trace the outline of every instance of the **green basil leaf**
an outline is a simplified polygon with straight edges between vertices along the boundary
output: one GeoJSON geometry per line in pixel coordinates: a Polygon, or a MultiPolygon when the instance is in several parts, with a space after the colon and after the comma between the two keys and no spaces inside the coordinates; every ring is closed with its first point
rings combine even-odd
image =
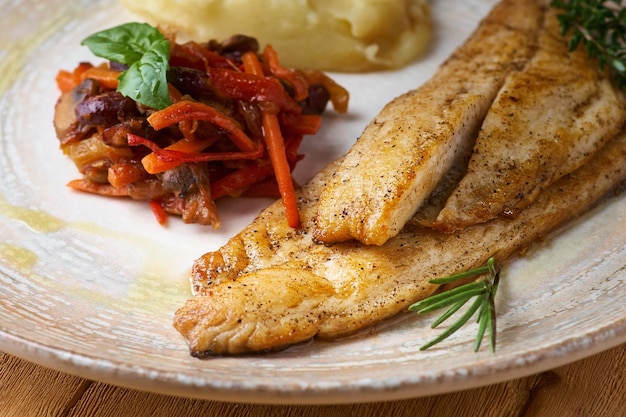
{"type": "Polygon", "coordinates": [[[144,53],[151,50],[155,44],[160,42],[165,39],[162,34],[154,27],[146,23],[141,23],[131,22],[92,34],[81,42],[81,45],[86,46],[90,49],[93,54],[99,57],[123,64],[130,65],[141,59],[144,53]]]}
{"type": "Polygon", "coordinates": [[[148,24],[132,22],[111,28],[91,35],[82,41],[81,45],[87,46],[94,55],[115,62],[128,65],[128,69],[120,75],[117,91],[141,104],[157,109],[162,109],[171,104],[167,84],[167,72],[169,68],[169,54],[170,44],[156,28],[148,24]]]}
{"type": "Polygon", "coordinates": [[[123,72],[119,79],[118,91],[138,102],[155,109],[163,109],[171,104],[168,89],[166,73],[169,66],[167,57],[154,51],[149,51],[143,55],[141,59],[132,64],[127,70],[123,72]]]}

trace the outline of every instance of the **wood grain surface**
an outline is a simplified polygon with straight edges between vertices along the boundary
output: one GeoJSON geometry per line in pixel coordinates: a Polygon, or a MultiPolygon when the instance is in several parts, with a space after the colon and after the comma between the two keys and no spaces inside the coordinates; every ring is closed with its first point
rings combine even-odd
{"type": "Polygon", "coordinates": [[[534,417],[538,416],[557,417],[626,417],[626,344],[568,365],[527,377],[502,383],[455,393],[389,402],[318,406],[240,404],[179,398],[127,389],[88,380],[51,370],[0,352],[0,417],[7,417],[178,417],[209,417],[213,416],[228,417],[292,417],[296,416],[359,417],[389,416],[396,417],[490,416],[497,417],[534,417]]]}

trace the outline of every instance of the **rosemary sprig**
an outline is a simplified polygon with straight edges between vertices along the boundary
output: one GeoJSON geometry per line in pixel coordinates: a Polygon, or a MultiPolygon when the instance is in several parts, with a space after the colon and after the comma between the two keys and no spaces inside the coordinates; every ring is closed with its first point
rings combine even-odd
{"type": "Polygon", "coordinates": [[[474,276],[482,278],[475,281],[429,297],[410,306],[408,310],[423,314],[447,307],[446,311],[436,320],[432,323],[431,328],[435,328],[452,316],[466,304],[470,299],[476,298],[470,306],[451,326],[434,339],[420,347],[420,350],[425,350],[444,340],[457,331],[478,311],[477,321],[478,325],[478,331],[474,346],[474,351],[478,351],[486,331],[488,330],[491,349],[495,353],[496,343],[496,313],[494,301],[499,281],[499,271],[495,266],[495,261],[492,256],[484,266],[461,273],[442,278],[430,280],[433,284],[446,284],[474,276]]]}
{"type": "Polygon", "coordinates": [[[626,89],[626,8],[621,0],[552,0],[550,6],[563,11],[558,16],[563,36],[570,35],[569,42],[569,51],[575,50],[582,43],[589,57],[597,59],[600,69],[604,70],[608,65],[616,82],[622,89],[626,89]]]}

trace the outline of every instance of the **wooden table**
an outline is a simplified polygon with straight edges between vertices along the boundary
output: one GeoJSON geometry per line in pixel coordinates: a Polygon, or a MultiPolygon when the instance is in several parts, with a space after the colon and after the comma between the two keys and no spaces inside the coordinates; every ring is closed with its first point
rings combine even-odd
{"type": "Polygon", "coordinates": [[[0,416],[5,417],[178,417],[246,416],[273,417],[318,416],[341,417],[354,416],[362,417],[389,416],[393,417],[486,416],[500,417],[504,416],[527,417],[533,416],[626,417],[626,343],[583,360],[535,375],[503,383],[455,393],[393,402],[317,406],[305,405],[263,405],[215,402],[179,398],[127,389],[88,380],[44,368],[0,352],[0,416]]]}

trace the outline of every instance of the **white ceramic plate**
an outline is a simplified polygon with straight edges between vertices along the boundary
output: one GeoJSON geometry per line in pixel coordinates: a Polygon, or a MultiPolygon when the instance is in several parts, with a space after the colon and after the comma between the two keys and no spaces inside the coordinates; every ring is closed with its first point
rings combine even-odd
{"type": "MultiPolygon", "coordinates": [[[[468,326],[443,345],[423,353],[417,348],[435,334],[427,327],[431,319],[409,315],[391,325],[336,342],[313,342],[273,354],[199,360],[189,356],[186,344],[171,325],[174,312],[189,295],[188,274],[193,260],[207,251],[214,250],[249,222],[268,201],[231,201],[220,204],[224,227],[218,232],[172,220],[167,228],[157,225],[145,203],[122,201],[73,192],[64,185],[78,175],[71,161],[60,153],[52,126],[53,106],[58,95],[53,79],[59,68],[72,69],[80,60],[94,60],[78,43],[88,34],[134,18],[112,0],[50,1],[0,1],[0,163],[0,349],[43,365],[88,378],[139,389],[198,398],[237,401],[287,403],[321,403],[385,400],[460,390],[519,377],[577,360],[626,341],[626,198],[622,196],[597,209],[539,250],[506,269],[497,301],[499,308],[499,347],[495,355],[487,349],[476,354],[470,349],[476,329],[468,326]]],[[[295,174],[301,183],[348,148],[386,101],[426,80],[449,53],[468,36],[495,0],[441,0],[432,4],[437,30],[431,49],[421,61],[401,71],[366,75],[335,75],[336,79],[352,92],[350,115],[328,115],[321,135],[308,138],[303,148],[307,155],[295,174]]]]}

